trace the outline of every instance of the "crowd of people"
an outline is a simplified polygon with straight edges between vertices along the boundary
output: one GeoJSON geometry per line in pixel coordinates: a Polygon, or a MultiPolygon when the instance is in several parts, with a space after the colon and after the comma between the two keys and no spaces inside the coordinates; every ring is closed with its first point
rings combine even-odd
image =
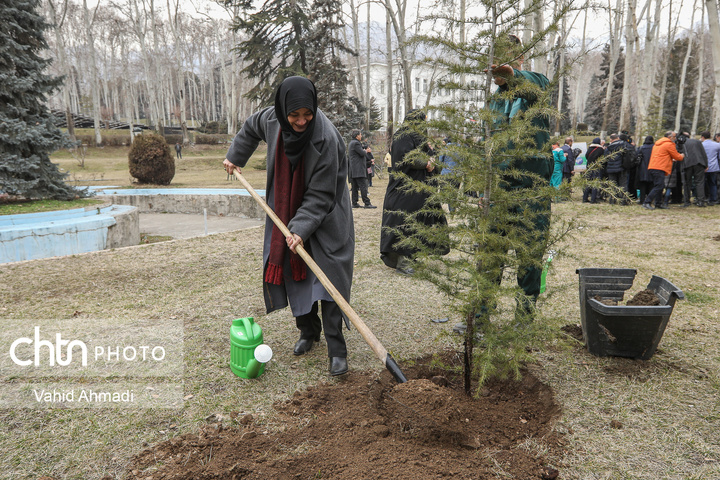
{"type": "Polygon", "coordinates": [[[713,137],[709,131],[703,131],[696,140],[687,132],[667,131],[664,136],[656,141],[652,136],[647,136],[639,147],[626,133],[610,135],[608,144],[597,136],[588,147],[586,154],[587,169],[585,175],[588,180],[606,180],[615,190],[606,195],[598,186],[585,187],[583,194],[583,203],[597,203],[607,197],[609,204],[619,201],[626,206],[633,200],[648,210],[667,209],[674,198],[684,208],[694,205],[704,207],[718,204],[718,173],[720,169],[720,132],[713,137]]]}

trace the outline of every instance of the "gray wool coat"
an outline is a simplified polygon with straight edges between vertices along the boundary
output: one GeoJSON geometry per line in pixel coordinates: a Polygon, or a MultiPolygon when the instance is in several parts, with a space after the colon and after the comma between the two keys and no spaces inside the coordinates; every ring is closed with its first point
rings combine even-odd
{"type": "Polygon", "coordinates": [[[368,174],[367,171],[368,163],[365,149],[362,148],[361,142],[356,139],[352,139],[349,144],[348,149],[350,178],[366,178],[368,174]]]}
{"type": "MultiPolygon", "coordinates": [[[[287,226],[291,232],[300,236],[307,251],[344,298],[349,302],[353,272],[355,239],[353,216],[347,184],[348,162],[344,141],[338,131],[318,108],[316,115],[313,136],[305,151],[304,162],[305,186],[306,190],[300,207],[287,226]]],[[[266,197],[269,207],[274,208],[274,165],[280,127],[273,107],[268,107],[250,116],[235,137],[226,158],[234,164],[243,168],[261,140],[267,142],[267,174],[266,197]]],[[[294,317],[309,313],[313,302],[320,300],[334,301],[311,270],[307,268],[307,278],[300,282],[293,281],[290,274],[288,249],[283,270],[285,280],[283,285],[263,284],[267,313],[290,305],[294,317]]],[[[267,216],[264,236],[263,271],[267,268],[270,241],[273,223],[267,216]]]]}

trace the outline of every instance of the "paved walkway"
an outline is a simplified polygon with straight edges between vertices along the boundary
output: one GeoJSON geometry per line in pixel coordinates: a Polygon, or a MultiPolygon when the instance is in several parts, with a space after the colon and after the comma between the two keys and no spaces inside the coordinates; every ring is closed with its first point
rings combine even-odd
{"type": "MultiPolygon", "coordinates": [[[[204,215],[200,214],[139,214],[139,227],[141,233],[156,236],[169,236],[175,239],[190,238],[205,235],[206,225],[204,215]]],[[[227,216],[215,216],[207,215],[207,234],[226,232],[264,225],[264,220],[227,216]]]]}

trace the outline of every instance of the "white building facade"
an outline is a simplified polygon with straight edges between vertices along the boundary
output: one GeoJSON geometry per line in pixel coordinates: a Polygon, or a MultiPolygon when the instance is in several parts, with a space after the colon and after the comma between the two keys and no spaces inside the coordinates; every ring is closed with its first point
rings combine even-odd
{"type": "MultiPolygon", "coordinates": [[[[465,80],[468,86],[468,92],[463,92],[457,89],[442,88],[442,85],[447,82],[447,72],[439,67],[432,66],[425,64],[417,64],[413,67],[411,75],[412,103],[414,109],[422,108],[427,109],[428,119],[438,119],[441,113],[431,107],[458,106],[464,96],[466,97],[465,104],[468,110],[483,107],[481,87],[485,79],[477,76],[468,76],[465,80]]],[[[381,112],[381,122],[385,124],[388,120],[388,72],[387,63],[373,61],[370,65],[370,78],[369,89],[370,97],[374,99],[381,112]]],[[[396,124],[400,123],[405,117],[404,89],[402,72],[400,64],[396,62],[392,69],[392,97],[393,119],[396,124]]],[[[367,66],[363,65],[360,70],[364,86],[366,80],[367,66]]]]}

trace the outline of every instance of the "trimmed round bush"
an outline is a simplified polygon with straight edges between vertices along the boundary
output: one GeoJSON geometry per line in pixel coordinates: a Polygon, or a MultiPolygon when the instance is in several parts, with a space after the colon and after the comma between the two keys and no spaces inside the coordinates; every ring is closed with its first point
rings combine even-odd
{"type": "Polygon", "coordinates": [[[175,162],[173,154],[171,152],[170,147],[162,136],[155,134],[143,134],[135,137],[128,156],[129,160],[129,167],[130,175],[135,178],[141,183],[146,183],[162,185],[169,185],[175,173],[175,162]]]}

